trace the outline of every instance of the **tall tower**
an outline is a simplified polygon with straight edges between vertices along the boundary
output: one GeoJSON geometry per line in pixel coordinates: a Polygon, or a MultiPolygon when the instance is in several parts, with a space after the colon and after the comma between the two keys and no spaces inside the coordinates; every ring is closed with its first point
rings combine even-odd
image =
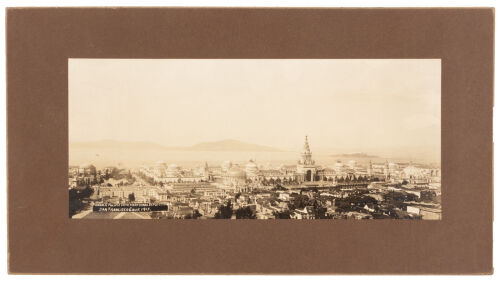
{"type": "Polygon", "coordinates": [[[306,135],[303,152],[301,154],[301,158],[298,162],[297,169],[298,174],[301,174],[301,181],[310,182],[314,182],[317,175],[317,167],[313,164],[315,164],[315,162],[312,158],[312,154],[310,149],[308,139],[306,135]]]}
{"type": "Polygon", "coordinates": [[[386,180],[390,178],[390,173],[388,161],[386,159],[386,162],[384,166],[383,173],[384,171],[384,175],[386,179],[386,180]]]}
{"type": "Polygon", "coordinates": [[[203,175],[205,180],[208,181],[210,180],[210,176],[208,164],[206,161],[203,169],[203,175]]]}
{"type": "Polygon", "coordinates": [[[305,138],[304,149],[301,155],[301,159],[300,164],[307,165],[314,165],[314,160],[312,160],[312,153],[310,149],[308,141],[308,137],[306,136],[305,138]]]}

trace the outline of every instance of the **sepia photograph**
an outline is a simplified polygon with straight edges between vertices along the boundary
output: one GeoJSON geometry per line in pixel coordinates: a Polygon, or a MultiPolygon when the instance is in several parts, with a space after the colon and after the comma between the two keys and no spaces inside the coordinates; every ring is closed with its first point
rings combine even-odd
{"type": "Polygon", "coordinates": [[[75,219],[332,219],[350,220],[379,219],[438,220],[442,219],[441,206],[441,59],[68,59],[69,114],[69,167],[68,171],[69,217],[75,219]]]}

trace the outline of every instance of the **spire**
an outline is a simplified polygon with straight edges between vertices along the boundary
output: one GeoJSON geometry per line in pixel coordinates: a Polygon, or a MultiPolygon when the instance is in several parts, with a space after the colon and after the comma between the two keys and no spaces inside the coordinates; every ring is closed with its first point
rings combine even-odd
{"type": "Polygon", "coordinates": [[[304,151],[306,153],[311,153],[310,150],[309,144],[308,141],[308,137],[306,134],[305,138],[304,151]]]}
{"type": "Polygon", "coordinates": [[[314,164],[314,161],[312,159],[312,153],[311,153],[308,141],[308,138],[306,134],[304,146],[304,150],[302,153],[302,158],[300,162],[301,164],[312,165],[314,164]]]}

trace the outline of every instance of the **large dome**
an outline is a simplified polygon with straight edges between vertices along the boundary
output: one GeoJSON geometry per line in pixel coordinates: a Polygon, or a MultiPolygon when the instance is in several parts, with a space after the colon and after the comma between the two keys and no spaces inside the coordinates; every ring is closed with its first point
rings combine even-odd
{"type": "Polygon", "coordinates": [[[177,177],[180,173],[180,167],[176,164],[170,164],[170,166],[169,164],[166,172],[167,176],[168,177],[177,177]]]}
{"type": "Polygon", "coordinates": [[[224,161],[221,165],[221,167],[223,171],[227,171],[230,170],[231,166],[232,168],[232,162],[229,160],[224,161]]]}
{"type": "Polygon", "coordinates": [[[246,177],[246,173],[242,169],[235,167],[234,167],[230,169],[228,173],[229,176],[235,178],[244,178],[246,177]]]}

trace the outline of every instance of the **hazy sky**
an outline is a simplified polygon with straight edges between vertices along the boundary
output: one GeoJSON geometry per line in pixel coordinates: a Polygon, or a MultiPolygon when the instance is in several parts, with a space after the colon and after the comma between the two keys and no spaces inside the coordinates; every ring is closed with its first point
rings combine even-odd
{"type": "Polygon", "coordinates": [[[85,141],[109,139],[132,141],[150,141],[169,146],[192,145],[200,142],[233,139],[285,149],[301,149],[305,134],[310,136],[312,147],[364,151],[377,148],[429,147],[431,153],[439,153],[440,141],[441,61],[437,59],[390,60],[310,59],[305,60],[271,59],[153,59],[69,59],[69,141],[85,141]]]}

